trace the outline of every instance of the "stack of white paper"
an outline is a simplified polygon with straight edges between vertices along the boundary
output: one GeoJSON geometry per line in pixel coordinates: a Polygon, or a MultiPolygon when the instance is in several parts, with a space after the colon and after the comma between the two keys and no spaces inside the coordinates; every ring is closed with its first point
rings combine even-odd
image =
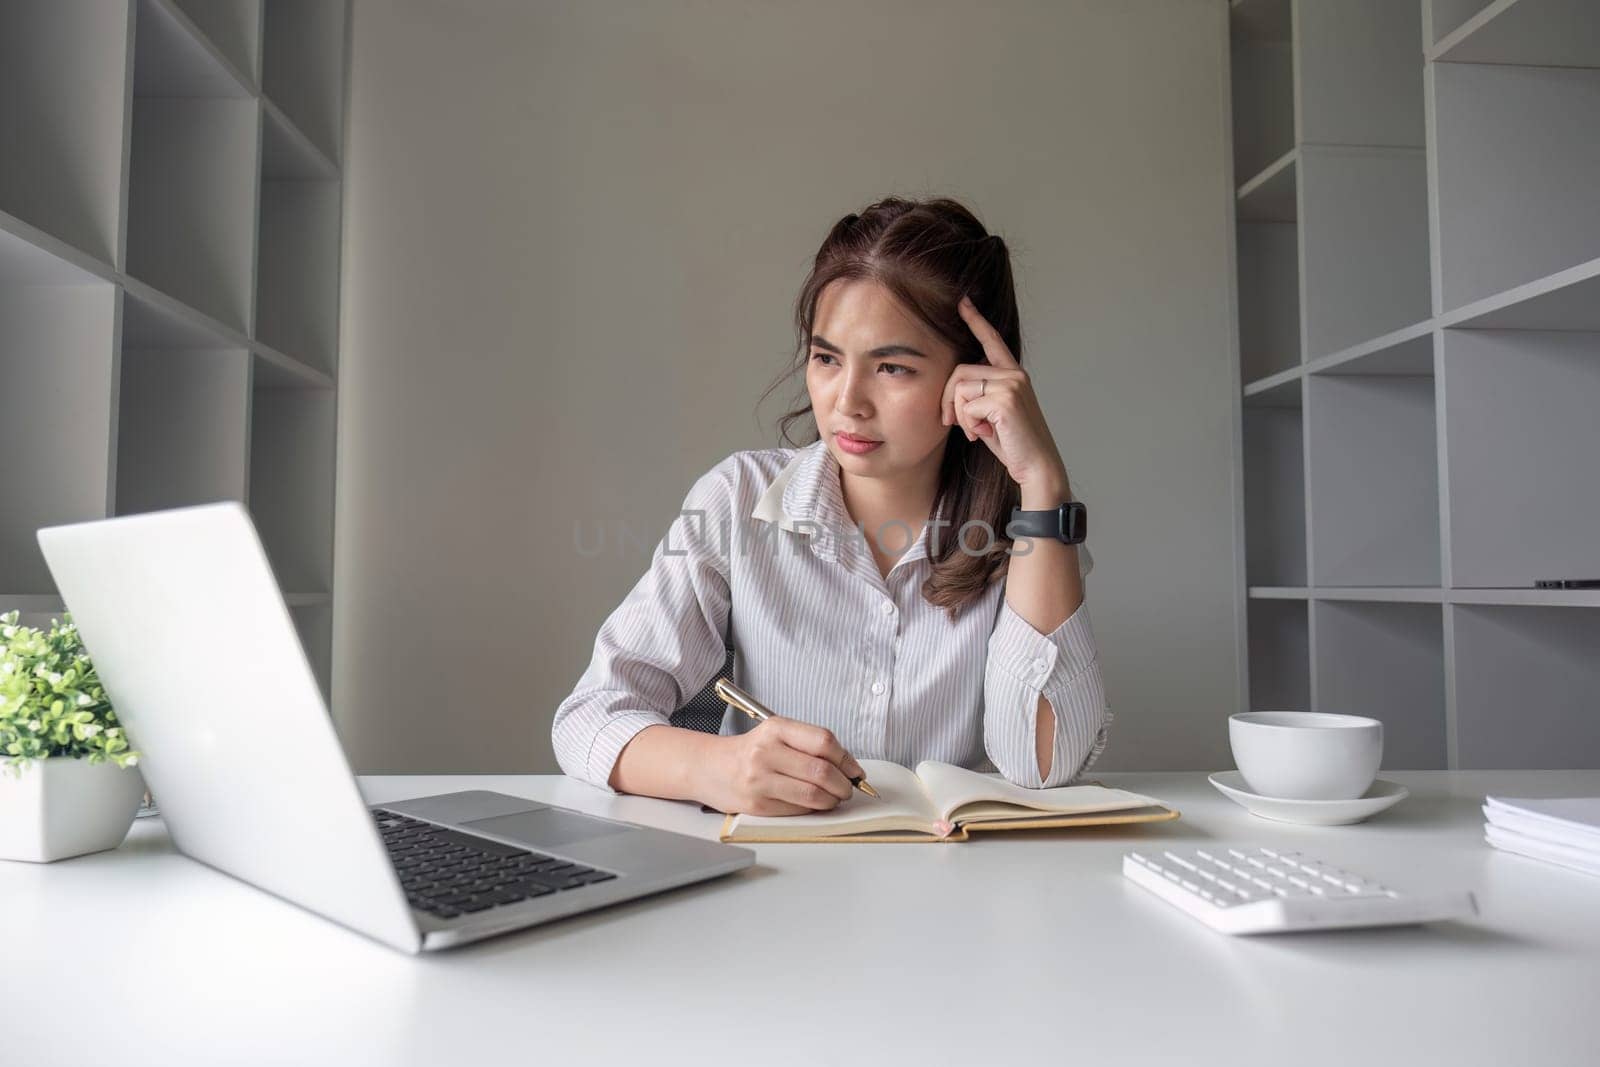
{"type": "Polygon", "coordinates": [[[1488,796],[1483,808],[1486,818],[1485,835],[1487,842],[1496,848],[1600,876],[1600,797],[1537,799],[1503,798],[1488,796]]]}

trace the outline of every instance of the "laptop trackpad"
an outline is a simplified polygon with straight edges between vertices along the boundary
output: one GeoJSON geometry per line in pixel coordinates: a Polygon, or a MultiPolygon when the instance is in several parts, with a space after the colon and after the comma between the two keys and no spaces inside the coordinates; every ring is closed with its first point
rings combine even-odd
{"type": "Polygon", "coordinates": [[[627,831],[633,827],[587,817],[583,815],[555,808],[544,808],[538,810],[463,822],[462,827],[516,840],[535,849],[545,848],[554,849],[561,845],[627,831]]]}

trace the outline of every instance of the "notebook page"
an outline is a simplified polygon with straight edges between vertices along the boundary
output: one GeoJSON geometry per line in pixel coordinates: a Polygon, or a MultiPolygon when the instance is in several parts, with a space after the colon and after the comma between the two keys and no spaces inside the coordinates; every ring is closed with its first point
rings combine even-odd
{"type": "Polygon", "coordinates": [[[1539,798],[1535,799],[1492,796],[1485,797],[1487,807],[1511,812],[1585,834],[1600,835],[1600,797],[1539,798]]]}
{"type": "Polygon", "coordinates": [[[868,782],[880,795],[878,799],[857,791],[830,811],[784,816],[738,815],[734,831],[757,827],[781,830],[785,835],[814,836],[860,832],[874,828],[870,825],[888,818],[903,827],[933,832],[932,825],[938,817],[917,777],[909,769],[890,761],[858,759],[868,782]]]}
{"type": "MultiPolygon", "coordinates": [[[[1165,806],[1160,800],[1133,792],[1096,785],[1077,785],[1038,789],[1019,786],[996,774],[984,774],[939,761],[924,761],[917,766],[918,773],[941,818],[950,819],[964,805],[982,801],[992,801],[1045,812],[1073,814],[1131,809],[1150,806],[1165,806]]],[[[982,813],[992,817],[996,810],[986,805],[982,813]]]]}
{"type": "Polygon", "coordinates": [[[1549,801],[1503,801],[1490,796],[1482,807],[1488,823],[1531,837],[1550,841],[1564,846],[1584,849],[1600,859],[1600,824],[1587,824],[1569,816],[1552,816],[1549,811],[1540,808],[1553,803],[1549,801]],[[1540,803],[1541,807],[1528,806],[1540,803]]]}

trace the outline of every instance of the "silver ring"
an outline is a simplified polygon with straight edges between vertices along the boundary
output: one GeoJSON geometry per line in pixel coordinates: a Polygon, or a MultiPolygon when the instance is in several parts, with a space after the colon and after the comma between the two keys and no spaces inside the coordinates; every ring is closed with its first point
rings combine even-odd
{"type": "Polygon", "coordinates": [[[986,379],[980,379],[980,397],[983,397],[986,390],[986,379]]]}

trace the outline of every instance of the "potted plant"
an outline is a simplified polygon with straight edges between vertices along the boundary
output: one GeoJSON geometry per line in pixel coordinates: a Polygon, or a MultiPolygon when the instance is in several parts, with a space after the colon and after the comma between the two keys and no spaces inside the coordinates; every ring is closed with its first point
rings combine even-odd
{"type": "Polygon", "coordinates": [[[68,615],[52,621],[49,633],[18,624],[18,611],[0,615],[0,859],[44,862],[117,847],[127,835],[146,788],[136,765],[140,754],[132,749],[68,615]]]}

